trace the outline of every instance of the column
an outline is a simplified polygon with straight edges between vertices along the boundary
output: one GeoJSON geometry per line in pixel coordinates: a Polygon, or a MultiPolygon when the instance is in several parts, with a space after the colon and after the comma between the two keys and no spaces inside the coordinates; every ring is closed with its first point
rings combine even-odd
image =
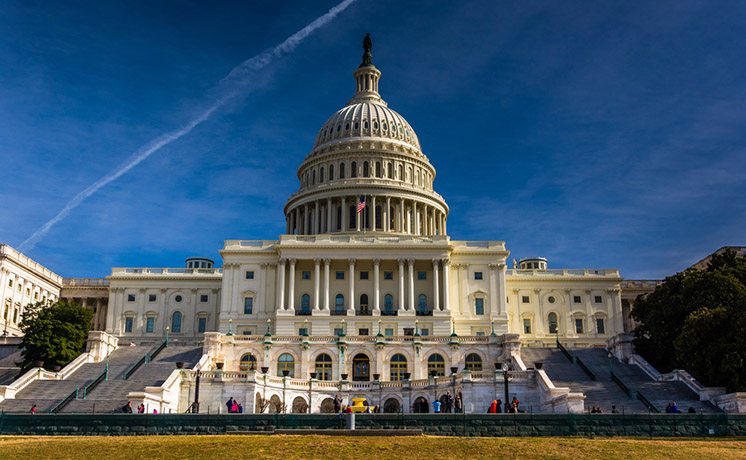
{"type": "Polygon", "coordinates": [[[386,233],[390,231],[390,208],[391,206],[390,197],[386,196],[386,201],[385,216],[383,224],[383,229],[386,233]]]}
{"type": "Polygon", "coordinates": [[[373,273],[374,279],[374,300],[373,311],[375,315],[380,314],[380,286],[379,279],[380,259],[373,259],[374,267],[373,273]]]}
{"type": "Polygon", "coordinates": [[[313,309],[318,312],[320,303],[319,301],[320,293],[320,264],[321,260],[319,258],[315,258],[314,261],[314,294],[313,309]]]}
{"type": "Polygon", "coordinates": [[[327,213],[326,218],[326,233],[331,233],[332,231],[332,201],[330,197],[328,200],[327,198],[326,213],[327,213]]]}
{"type": "Polygon", "coordinates": [[[490,311],[489,315],[490,319],[493,319],[497,310],[497,277],[496,272],[497,268],[497,264],[488,264],[489,272],[489,297],[490,311]]]}
{"type": "Polygon", "coordinates": [[[414,232],[416,235],[420,235],[420,219],[418,218],[417,209],[417,202],[413,201],[412,209],[412,213],[414,221],[414,232]]]}
{"type": "Polygon", "coordinates": [[[232,304],[230,308],[232,315],[234,315],[242,313],[241,307],[238,305],[239,301],[234,299],[241,299],[240,302],[243,302],[241,294],[241,290],[240,286],[242,273],[241,266],[240,264],[233,264],[233,282],[231,288],[232,299],[232,304]]]}
{"type": "Polygon", "coordinates": [[[294,290],[295,284],[295,271],[296,259],[290,259],[289,281],[288,304],[287,310],[294,311],[294,298],[295,294],[294,290]]]}
{"type": "Polygon", "coordinates": [[[400,224],[399,231],[402,233],[406,233],[405,212],[405,207],[404,198],[400,198],[400,224]]]}
{"type": "Polygon", "coordinates": [[[507,318],[507,299],[506,276],[507,267],[504,263],[498,265],[498,284],[497,288],[498,302],[497,301],[498,309],[498,314],[503,318],[507,318]]]}
{"type": "Polygon", "coordinates": [[[280,259],[278,270],[278,278],[279,276],[278,285],[278,293],[277,297],[278,301],[278,310],[285,310],[285,275],[286,259],[280,259]]]}
{"type": "Polygon", "coordinates": [[[342,196],[341,201],[341,207],[342,209],[340,215],[341,213],[341,231],[343,232],[347,231],[348,227],[348,211],[346,205],[346,198],[342,196]]]}
{"type": "Polygon", "coordinates": [[[468,265],[464,264],[460,264],[458,267],[459,271],[459,295],[458,299],[459,313],[463,316],[465,313],[464,308],[466,295],[465,291],[468,285],[468,265]]]}
{"type": "Polygon", "coordinates": [[[415,306],[414,283],[414,259],[408,259],[409,277],[409,305],[408,309],[411,311],[415,311],[415,306]]]}
{"type": "Polygon", "coordinates": [[[405,310],[404,305],[405,307],[405,302],[404,298],[405,294],[404,285],[404,259],[398,259],[398,266],[399,280],[398,311],[402,312],[405,310]]]}
{"type": "Polygon", "coordinates": [[[443,267],[443,307],[444,311],[450,311],[450,283],[449,279],[450,261],[449,259],[442,259],[443,267]]]}
{"type": "Polygon", "coordinates": [[[353,258],[348,259],[349,265],[349,291],[348,310],[348,314],[354,314],[355,310],[355,290],[354,286],[355,282],[355,259],[353,258]]]}
{"type": "Polygon", "coordinates": [[[434,311],[440,311],[440,303],[439,280],[439,259],[432,259],[433,269],[433,277],[434,299],[434,303],[433,305],[434,311]]]}
{"type": "Polygon", "coordinates": [[[541,289],[534,289],[534,292],[537,298],[538,308],[538,312],[536,316],[536,322],[535,326],[534,335],[546,334],[548,331],[545,329],[544,324],[545,314],[543,306],[543,301],[541,293],[541,289]]]}
{"type": "Polygon", "coordinates": [[[355,203],[355,207],[356,231],[360,232],[361,228],[361,219],[363,216],[363,214],[357,211],[357,208],[358,202],[356,198],[355,203]]]}
{"type": "Polygon", "coordinates": [[[324,310],[329,311],[330,309],[329,301],[330,287],[329,285],[330,281],[330,265],[331,259],[324,259],[324,300],[323,307],[324,305],[324,310]]]}
{"type": "Polygon", "coordinates": [[[315,235],[321,233],[320,228],[321,230],[320,217],[320,210],[319,203],[317,200],[314,204],[314,219],[312,231],[315,235]]]}
{"type": "Polygon", "coordinates": [[[375,196],[371,196],[371,205],[372,205],[369,211],[369,223],[370,227],[369,229],[374,232],[377,228],[376,223],[376,198],[375,196]]]}

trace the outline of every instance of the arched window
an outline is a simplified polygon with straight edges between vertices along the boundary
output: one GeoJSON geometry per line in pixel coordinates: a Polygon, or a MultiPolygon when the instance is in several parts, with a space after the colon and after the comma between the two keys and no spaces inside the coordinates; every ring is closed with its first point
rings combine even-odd
{"type": "Polygon", "coordinates": [[[369,165],[367,161],[366,160],[363,164],[363,177],[369,177],[369,165]]]}
{"type": "Polygon", "coordinates": [[[417,314],[424,315],[428,313],[427,302],[427,296],[424,294],[420,294],[418,297],[418,305],[417,314]]]}
{"type": "Polygon", "coordinates": [[[430,376],[434,375],[441,376],[445,376],[445,361],[442,355],[435,353],[428,358],[428,375],[430,376]]]}
{"type": "Polygon", "coordinates": [[[354,160],[351,164],[351,168],[350,177],[353,178],[357,177],[357,165],[355,161],[354,160]]]}
{"type": "Polygon", "coordinates": [[[557,314],[553,312],[552,312],[548,314],[548,323],[549,333],[552,334],[556,334],[558,330],[558,321],[557,314]]]}
{"type": "Polygon", "coordinates": [[[175,312],[174,312],[172,316],[171,327],[171,331],[174,333],[181,333],[182,317],[182,313],[177,311],[175,312]]]}
{"type": "Polygon", "coordinates": [[[384,313],[387,314],[393,314],[394,310],[393,301],[393,296],[390,294],[386,294],[384,297],[384,313]]]}
{"type": "Polygon", "coordinates": [[[378,178],[382,177],[382,173],[381,164],[380,162],[376,162],[376,169],[375,174],[378,178]]]}
{"type": "Polygon", "coordinates": [[[353,381],[370,381],[370,365],[368,356],[361,353],[356,355],[353,359],[353,381]]]}
{"type": "Polygon", "coordinates": [[[361,294],[360,297],[360,308],[361,314],[368,314],[369,312],[369,299],[367,294],[361,294]]]}
{"type": "Polygon", "coordinates": [[[387,168],[388,172],[387,176],[389,179],[393,179],[393,165],[392,163],[388,163],[387,168]]]}
{"type": "Polygon", "coordinates": [[[327,354],[323,353],[318,356],[315,361],[315,371],[317,375],[318,380],[332,380],[332,358],[327,354]]]}
{"type": "Polygon", "coordinates": [[[483,370],[482,360],[480,356],[476,353],[472,353],[467,355],[465,359],[465,368],[473,372],[479,372],[483,370]]]}
{"type": "Polygon", "coordinates": [[[382,207],[380,206],[376,206],[375,211],[375,229],[382,229],[382,207]]]}
{"type": "Polygon", "coordinates": [[[407,370],[407,360],[405,356],[401,354],[396,354],[391,358],[390,365],[390,381],[399,381],[403,379],[405,374],[407,370]]]}
{"type": "Polygon", "coordinates": [[[312,179],[311,180],[311,185],[315,185],[316,179],[316,170],[313,170],[311,174],[312,179]]]}
{"type": "Polygon", "coordinates": [[[341,230],[342,220],[342,214],[343,210],[341,206],[338,206],[337,209],[336,224],[336,228],[338,231],[341,230]]]}
{"type": "Polygon", "coordinates": [[[278,369],[277,376],[283,376],[283,371],[288,371],[288,377],[294,377],[294,370],[295,366],[294,361],[294,357],[288,353],[284,353],[279,356],[278,361],[278,369]]]}
{"type": "Polygon", "coordinates": [[[404,181],[404,174],[403,165],[401,164],[399,164],[398,169],[398,180],[403,181],[404,181]]]}
{"type": "Polygon", "coordinates": [[[303,294],[301,298],[301,313],[306,314],[310,314],[311,310],[310,309],[310,295],[308,294],[303,294]]]}
{"type": "Polygon", "coordinates": [[[329,165],[329,179],[330,181],[334,180],[334,165],[332,164],[333,165],[329,165]]]}
{"type": "Polygon", "coordinates": [[[338,313],[343,313],[345,309],[344,297],[342,294],[338,294],[335,298],[335,312],[338,313]]]}
{"type": "Polygon", "coordinates": [[[345,163],[340,163],[339,170],[339,177],[340,179],[344,179],[345,177],[345,163]]]}
{"type": "Polygon", "coordinates": [[[256,358],[252,354],[248,353],[242,356],[240,360],[239,368],[240,372],[255,371],[257,367],[256,362],[256,358]]]}
{"type": "Polygon", "coordinates": [[[322,183],[324,182],[324,167],[322,166],[319,171],[319,182],[322,183]]]}
{"type": "Polygon", "coordinates": [[[348,225],[349,229],[355,229],[356,227],[356,222],[357,214],[356,207],[355,205],[351,205],[348,210],[349,216],[349,223],[348,225]]]}

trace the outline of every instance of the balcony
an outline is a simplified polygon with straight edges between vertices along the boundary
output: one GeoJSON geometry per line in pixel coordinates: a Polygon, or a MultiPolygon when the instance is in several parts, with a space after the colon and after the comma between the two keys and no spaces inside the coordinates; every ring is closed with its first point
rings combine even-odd
{"type": "Polygon", "coordinates": [[[311,310],[309,307],[308,309],[304,308],[300,310],[297,310],[295,313],[296,316],[311,316],[312,314],[311,310]]]}
{"type": "Polygon", "coordinates": [[[389,310],[383,309],[385,310],[381,310],[381,316],[397,316],[398,312],[397,310],[389,310]]]}
{"type": "Polygon", "coordinates": [[[347,310],[345,309],[335,309],[330,311],[330,315],[333,316],[346,316],[347,314],[347,310]]]}
{"type": "Polygon", "coordinates": [[[433,311],[432,307],[420,306],[416,308],[416,316],[431,316],[433,315],[433,311]]]}
{"type": "Polygon", "coordinates": [[[356,313],[357,316],[370,316],[372,315],[372,311],[366,306],[364,306],[357,310],[356,313]]]}

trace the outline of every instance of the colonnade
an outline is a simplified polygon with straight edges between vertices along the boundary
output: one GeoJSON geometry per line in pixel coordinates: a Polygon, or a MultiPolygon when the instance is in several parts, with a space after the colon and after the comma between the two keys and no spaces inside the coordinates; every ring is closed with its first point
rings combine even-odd
{"type": "Polygon", "coordinates": [[[441,208],[415,200],[398,197],[372,195],[365,196],[366,206],[361,212],[357,211],[360,196],[346,196],[310,201],[297,206],[290,210],[286,217],[286,233],[306,235],[356,231],[374,231],[391,232],[426,236],[443,235],[447,233],[445,212],[441,208]]]}

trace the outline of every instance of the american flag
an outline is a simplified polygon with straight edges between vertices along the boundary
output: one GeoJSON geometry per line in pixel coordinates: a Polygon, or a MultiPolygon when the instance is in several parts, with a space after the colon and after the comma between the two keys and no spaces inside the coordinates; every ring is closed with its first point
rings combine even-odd
{"type": "Polygon", "coordinates": [[[357,206],[357,212],[358,214],[362,212],[365,209],[366,205],[365,197],[363,196],[361,196],[357,206]]]}

